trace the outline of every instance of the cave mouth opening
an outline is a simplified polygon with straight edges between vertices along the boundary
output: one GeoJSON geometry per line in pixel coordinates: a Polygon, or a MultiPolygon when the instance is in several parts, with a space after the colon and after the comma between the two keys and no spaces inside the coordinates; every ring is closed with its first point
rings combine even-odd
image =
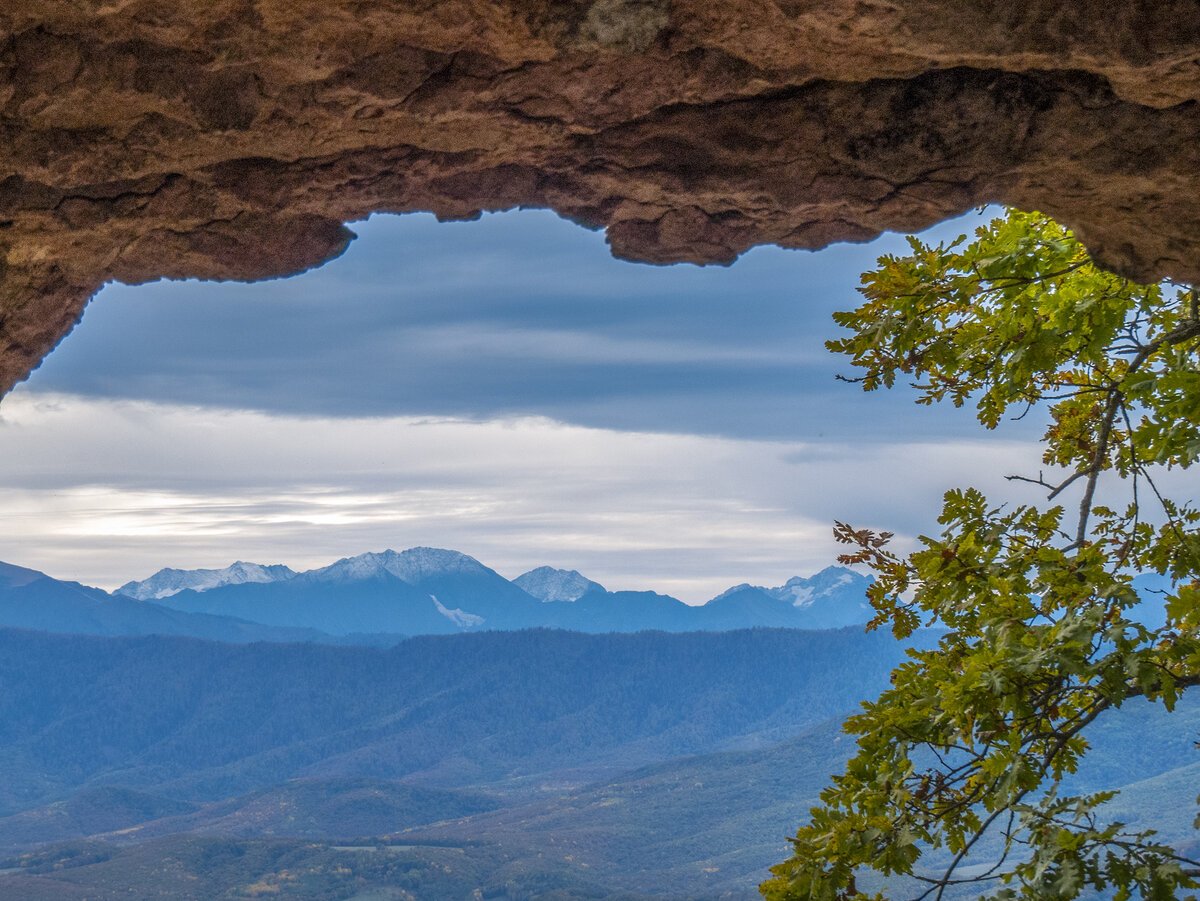
{"type": "MultiPolygon", "coordinates": [[[[1137,4],[1098,19],[1094,4],[894,3],[698,3],[682,0],[421,4],[254,2],[62,4],[15,0],[0,18],[11,84],[1,85],[7,169],[0,175],[0,395],[24,378],[71,328],[101,281],[143,282],[162,276],[259,279],[315,265],[343,249],[344,223],[375,211],[435,211],[449,219],[514,206],[545,207],[607,229],[615,253],[640,260],[727,262],[757,244],[809,247],[927,225],[986,201],[1045,210],[1073,227],[1101,263],[1134,278],[1200,280],[1198,50],[1191,4],[1137,4]]],[[[62,348],[0,405],[0,506],[17,525],[0,538],[0,558],[109,587],[162,566],[221,566],[236,558],[310,566],[366,550],[422,544],[462,549],[509,575],[541,563],[577,569],[611,587],[655,588],[698,602],[738,580],[773,585],[830,561],[833,518],[899,530],[898,548],[933,517],[942,487],[1037,467],[1032,420],[982,442],[970,418],[840,386],[820,341],[871,255],[839,271],[844,246],[813,256],[755,249],[729,270],[609,269],[597,236],[571,231],[591,261],[585,265],[547,231],[520,252],[477,246],[471,260],[440,257],[441,238],[420,244],[413,220],[372,219],[346,258],[294,281],[222,286],[194,283],[106,289],[62,348]],[[372,229],[406,233],[385,247],[373,279],[361,255],[372,229]]],[[[125,703],[131,684],[158,690],[166,678],[133,678],[108,658],[73,696],[88,700],[56,735],[102,719],[101,737],[80,750],[119,759],[130,712],[172,727],[182,691],[161,708],[125,703]]],[[[300,720],[280,697],[321,701],[313,669],[270,670],[256,717],[225,701],[264,673],[227,665],[239,649],[188,670],[218,694],[204,710],[230,711],[262,732],[300,720]]],[[[61,696],[61,673],[89,642],[73,641],[57,662],[28,666],[17,681],[31,710],[61,696]]],[[[805,682],[762,666],[806,659],[807,650],[777,649],[750,659],[752,696],[805,682]]],[[[529,214],[431,228],[430,234],[540,235],[529,214]]],[[[367,679],[352,705],[386,710],[409,686],[367,679]]],[[[811,735],[781,785],[834,745],[836,729],[811,735]]],[[[724,840],[704,867],[706,894],[734,863],[724,840]]],[[[720,797],[671,818],[699,833],[704,814],[728,810],[720,797]]],[[[663,703],[690,728],[711,718],[708,696],[694,707],[663,703]]],[[[206,862],[241,856],[233,839],[208,844],[206,862]]],[[[201,726],[180,743],[193,752],[223,732],[201,726]]],[[[839,655],[857,672],[883,661],[861,650],[839,655]]],[[[42,642],[21,637],[7,659],[22,664],[42,642]]],[[[502,707],[488,700],[467,712],[481,721],[502,707]]],[[[741,797],[761,780],[735,773],[741,797]]],[[[340,705],[310,705],[314,723],[340,705]]],[[[613,812],[605,797],[588,829],[613,812]]],[[[271,894],[285,877],[250,884],[271,894]]]]}

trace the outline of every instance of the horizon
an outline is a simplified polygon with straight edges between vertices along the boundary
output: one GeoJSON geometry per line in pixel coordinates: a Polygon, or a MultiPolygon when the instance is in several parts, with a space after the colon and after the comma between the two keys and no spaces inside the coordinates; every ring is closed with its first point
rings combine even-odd
{"type": "MultiPolygon", "coordinates": [[[[650,591],[661,595],[674,596],[653,586],[610,586],[590,577],[588,573],[544,563],[531,566],[513,575],[507,575],[472,554],[450,548],[438,548],[426,546],[413,546],[399,551],[392,548],[364,551],[358,554],[340,557],[325,564],[300,569],[282,561],[267,562],[241,559],[235,560],[223,566],[201,566],[185,568],[166,565],[143,577],[126,579],[118,584],[104,585],[82,582],[86,587],[99,588],[113,594],[123,586],[147,581],[163,572],[221,572],[237,565],[246,565],[267,568],[278,566],[286,567],[295,575],[301,575],[363,556],[393,553],[399,555],[418,550],[430,550],[463,555],[491,570],[510,582],[541,568],[548,568],[558,572],[574,573],[599,584],[607,591],[650,591]]],[[[841,569],[867,576],[858,567],[834,562],[808,573],[796,573],[779,586],[744,581],[732,583],[711,597],[697,603],[677,598],[690,606],[701,606],[731,590],[746,585],[759,588],[775,589],[794,579],[809,580],[829,569],[841,569]]],[[[53,573],[39,570],[6,560],[0,560],[0,564],[41,573],[59,581],[80,581],[60,578],[53,573]]]]}

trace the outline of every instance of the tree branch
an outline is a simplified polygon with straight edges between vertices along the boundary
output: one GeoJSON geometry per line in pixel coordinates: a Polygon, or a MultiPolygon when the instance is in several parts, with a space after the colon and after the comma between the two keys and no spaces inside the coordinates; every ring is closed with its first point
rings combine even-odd
{"type": "Polygon", "coordinates": [[[1051,489],[1046,499],[1051,500],[1080,478],[1087,474],[1087,470],[1080,470],[1073,474],[1057,485],[1046,482],[1040,472],[1038,478],[1034,479],[1018,475],[1011,475],[1005,476],[1005,480],[1027,482],[1051,489]]]}

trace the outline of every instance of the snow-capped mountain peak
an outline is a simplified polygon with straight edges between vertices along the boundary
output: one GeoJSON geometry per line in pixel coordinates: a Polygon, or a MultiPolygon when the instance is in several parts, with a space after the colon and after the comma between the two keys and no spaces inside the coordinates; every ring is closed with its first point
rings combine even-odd
{"type": "Polygon", "coordinates": [[[394,555],[388,566],[389,572],[406,581],[418,581],[427,576],[455,573],[462,574],[471,573],[492,572],[473,557],[457,551],[425,547],[415,547],[394,555]]]}
{"type": "Polygon", "coordinates": [[[156,600],[169,597],[185,590],[205,591],[226,585],[285,581],[295,576],[295,572],[285,565],[265,565],[238,561],[222,569],[206,569],[184,570],[164,568],[145,580],[128,582],[113,592],[139,600],[156,600]]]}
{"type": "Polygon", "coordinates": [[[351,557],[342,558],[327,566],[304,572],[301,577],[308,581],[336,583],[350,582],[379,577],[387,572],[387,565],[391,556],[395,555],[394,551],[388,550],[380,553],[369,552],[351,557]]]}
{"type": "MultiPolygon", "coordinates": [[[[332,635],[355,633],[428,634],[484,628],[494,630],[545,627],[595,631],[658,629],[668,630],[716,630],[759,627],[822,629],[867,623],[874,614],[864,595],[872,580],[841,566],[831,566],[809,577],[794,577],[775,589],[740,583],[702,606],[691,607],[676,599],[645,592],[611,592],[574,570],[541,566],[509,581],[464,552],[419,546],[399,552],[390,549],[343,558],[327,566],[298,574],[284,566],[264,566],[240,561],[221,570],[161,570],[146,581],[126,583],[118,592],[182,611],[236,616],[252,622],[322,629],[332,635]]],[[[41,575],[31,571],[0,568],[0,593],[6,579],[24,580],[41,575]]]]}
{"type": "Polygon", "coordinates": [[[546,602],[572,602],[593,590],[604,591],[603,586],[581,575],[578,571],[557,569],[547,566],[542,566],[521,575],[512,582],[532,596],[546,602]]]}
{"type": "Polygon", "coordinates": [[[414,585],[431,576],[452,574],[491,573],[489,569],[474,558],[456,551],[424,547],[418,547],[399,552],[389,549],[382,552],[370,552],[342,559],[326,567],[307,572],[303,576],[310,581],[331,582],[347,582],[380,577],[386,573],[414,585]]]}
{"type": "Polygon", "coordinates": [[[809,578],[793,577],[782,586],[766,590],[770,595],[800,608],[808,607],[819,600],[844,591],[853,587],[856,594],[864,590],[871,580],[852,571],[838,566],[829,566],[809,578]]]}

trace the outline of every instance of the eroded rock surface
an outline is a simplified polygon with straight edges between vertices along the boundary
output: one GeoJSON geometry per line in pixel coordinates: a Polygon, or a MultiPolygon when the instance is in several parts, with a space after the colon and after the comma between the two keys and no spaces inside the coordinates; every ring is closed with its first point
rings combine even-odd
{"type": "Polygon", "coordinates": [[[727,262],[757,243],[814,248],[839,240],[865,240],[885,229],[916,230],[979,204],[996,201],[1046,211],[1074,227],[1102,263],[1134,277],[1200,280],[1200,24],[1193,2],[1109,3],[1096,0],[471,0],[8,0],[0,9],[0,243],[0,393],[25,376],[76,322],[90,296],[107,280],[138,282],[163,276],[250,280],[300,271],[338,254],[353,235],[341,224],[377,211],[432,211],[448,219],[517,206],[548,207],[584,224],[606,227],[614,254],[648,262],[727,262]]]}

